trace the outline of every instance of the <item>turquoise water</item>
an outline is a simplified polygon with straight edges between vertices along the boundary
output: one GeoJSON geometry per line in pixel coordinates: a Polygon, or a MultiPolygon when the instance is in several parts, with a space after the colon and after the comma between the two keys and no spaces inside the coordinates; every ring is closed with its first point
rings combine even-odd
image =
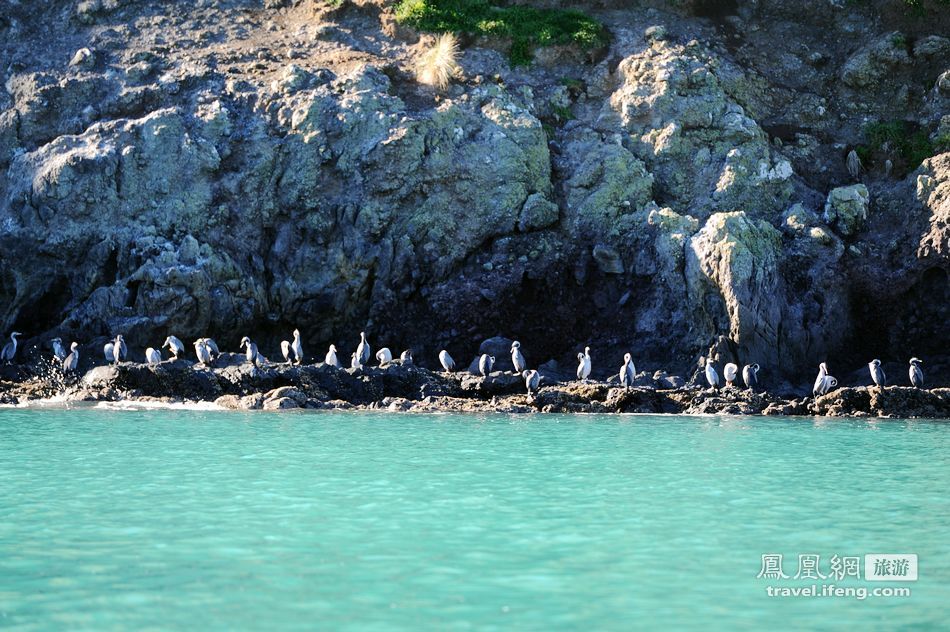
{"type": "MultiPolygon", "coordinates": [[[[0,409],[0,627],[16,629],[307,628],[366,630],[455,629],[625,629],[664,626],[701,629],[844,627],[874,629],[942,627],[950,613],[950,424],[923,421],[815,420],[625,416],[490,416],[354,414],[252,414],[191,411],[24,410],[0,409]],[[801,581],[757,579],[763,553],[784,553],[786,574],[795,575],[799,554],[820,554],[823,573],[831,554],[918,553],[920,573],[909,597],[776,598],[765,595],[768,585],[799,586],[801,581]]],[[[876,583],[848,579],[836,585],[874,587],[876,583]]]]}

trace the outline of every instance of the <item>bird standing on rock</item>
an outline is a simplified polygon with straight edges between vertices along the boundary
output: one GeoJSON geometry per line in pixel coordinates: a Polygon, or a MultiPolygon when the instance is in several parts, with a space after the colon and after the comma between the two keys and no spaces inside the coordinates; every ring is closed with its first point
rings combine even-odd
{"type": "Polygon", "coordinates": [[[331,344],[327,353],[325,357],[325,364],[329,366],[333,366],[339,368],[341,365],[337,356],[337,350],[335,345],[331,344]]]}
{"type": "Polygon", "coordinates": [[[837,379],[830,375],[826,375],[823,379],[823,386],[820,394],[826,394],[839,385],[837,379]]]}
{"type": "Polygon", "coordinates": [[[210,366],[212,359],[212,354],[211,349],[204,338],[200,338],[194,342],[194,346],[197,357],[200,363],[206,366],[210,366]]]}
{"type": "Polygon", "coordinates": [[[77,342],[72,342],[70,347],[71,353],[63,360],[63,370],[66,372],[74,372],[78,367],[79,355],[79,346],[77,342]]]}
{"type": "Polygon", "coordinates": [[[127,356],[127,347],[122,334],[116,335],[116,338],[113,347],[114,364],[118,365],[120,361],[125,360],[127,356]]]}
{"type": "Polygon", "coordinates": [[[210,357],[210,359],[212,362],[220,356],[220,351],[216,343],[213,339],[209,338],[201,338],[203,343],[208,350],[210,357]]]}
{"type": "Polygon", "coordinates": [[[384,347],[378,351],[376,355],[376,359],[378,360],[379,366],[388,365],[392,360],[392,353],[388,347],[384,347]]]}
{"type": "Polygon", "coordinates": [[[487,354],[482,354],[479,360],[479,371],[482,376],[487,377],[491,372],[493,368],[495,361],[495,357],[487,354]]]}
{"type": "Polygon", "coordinates": [[[162,361],[161,354],[159,351],[151,347],[148,347],[145,352],[146,361],[150,365],[157,365],[162,361]]]}
{"type": "Polygon", "coordinates": [[[705,362],[705,370],[704,370],[706,379],[710,387],[714,389],[718,389],[720,381],[719,375],[711,362],[707,359],[705,362]]]}
{"type": "Polygon", "coordinates": [[[400,362],[404,365],[413,365],[413,360],[411,348],[403,351],[400,355],[400,362]]]}
{"type": "Polygon", "coordinates": [[[587,380],[591,372],[591,365],[590,348],[586,346],[583,353],[578,353],[577,357],[579,362],[576,373],[578,380],[587,380]]]}
{"type": "Polygon", "coordinates": [[[813,396],[817,397],[819,395],[825,394],[825,378],[828,373],[827,364],[823,362],[819,364],[819,372],[813,387],[813,396]]]}
{"type": "Polygon", "coordinates": [[[636,370],[630,353],[626,353],[624,356],[624,363],[620,370],[620,383],[624,386],[632,386],[636,378],[636,370]]]}
{"type": "Polygon", "coordinates": [[[371,355],[371,349],[366,336],[366,332],[360,332],[361,341],[358,346],[356,351],[360,364],[365,365],[368,363],[371,355]]]}
{"type": "Polygon", "coordinates": [[[868,364],[873,383],[879,387],[884,387],[886,384],[886,376],[879,359],[874,359],[868,364]]]}
{"type": "Polygon", "coordinates": [[[917,388],[923,388],[924,382],[923,372],[919,366],[923,362],[915,357],[910,359],[909,375],[910,381],[913,386],[917,388]]]}
{"type": "Polygon", "coordinates": [[[166,339],[161,348],[169,348],[169,351],[176,360],[185,352],[185,347],[181,340],[171,334],[166,339]]]}
{"type": "Polygon", "coordinates": [[[363,365],[360,360],[358,353],[354,352],[351,357],[351,369],[362,369],[363,365]]]}
{"type": "Polygon", "coordinates": [[[760,369],[759,364],[755,363],[750,365],[745,365],[742,372],[743,381],[748,389],[755,390],[758,383],[757,378],[757,374],[760,369]]]}
{"type": "Polygon", "coordinates": [[[57,337],[58,338],[54,338],[50,341],[54,356],[54,360],[55,359],[61,362],[66,358],[67,354],[65,350],[62,345],[62,339],[57,337]]]}
{"type": "Polygon", "coordinates": [[[253,365],[258,366],[260,362],[260,356],[257,345],[251,341],[249,337],[245,336],[241,339],[240,348],[245,349],[247,361],[253,365]]]}
{"type": "Polygon", "coordinates": [[[18,346],[17,337],[24,334],[15,331],[11,333],[10,338],[11,342],[7,343],[0,351],[0,360],[7,362],[11,362],[15,357],[18,346]]]}
{"type": "Polygon", "coordinates": [[[293,330],[293,342],[291,346],[295,356],[295,364],[300,365],[303,361],[304,357],[304,353],[301,339],[301,335],[298,329],[293,330]]]}
{"type": "Polygon", "coordinates": [[[525,370],[522,374],[525,380],[528,396],[532,396],[532,392],[536,392],[538,390],[540,381],[540,375],[537,370],[525,370]]]}
{"type": "Polygon", "coordinates": [[[287,364],[291,364],[295,356],[291,347],[291,342],[284,340],[280,344],[282,356],[287,364]]]}
{"type": "Polygon", "coordinates": [[[738,366],[734,363],[727,363],[723,369],[723,375],[727,386],[731,387],[737,376],[738,370],[738,366]]]}
{"type": "Polygon", "coordinates": [[[511,347],[511,357],[515,373],[522,374],[527,368],[525,359],[520,350],[521,344],[519,341],[513,341],[511,347]]]}
{"type": "Polygon", "coordinates": [[[454,371],[456,364],[454,360],[447,351],[447,350],[442,349],[439,354],[439,360],[445,372],[450,372],[454,371]]]}

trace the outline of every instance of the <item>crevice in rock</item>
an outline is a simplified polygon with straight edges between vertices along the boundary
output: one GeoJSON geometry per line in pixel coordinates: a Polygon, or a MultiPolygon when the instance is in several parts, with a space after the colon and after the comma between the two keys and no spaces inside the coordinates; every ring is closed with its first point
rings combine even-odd
{"type": "Polygon", "coordinates": [[[37,298],[26,303],[17,315],[14,325],[19,331],[34,332],[48,331],[58,325],[66,307],[71,299],[70,285],[66,276],[57,276],[52,279],[48,288],[37,298]]]}

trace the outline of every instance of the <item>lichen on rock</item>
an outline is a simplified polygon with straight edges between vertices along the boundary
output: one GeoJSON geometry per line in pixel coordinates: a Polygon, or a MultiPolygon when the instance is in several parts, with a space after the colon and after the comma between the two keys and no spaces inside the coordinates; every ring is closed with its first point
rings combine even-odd
{"type": "Polygon", "coordinates": [[[825,205],[823,217],[825,221],[835,226],[842,235],[852,236],[863,226],[867,219],[870,196],[868,189],[864,184],[857,184],[842,187],[838,187],[829,192],[825,205]]]}

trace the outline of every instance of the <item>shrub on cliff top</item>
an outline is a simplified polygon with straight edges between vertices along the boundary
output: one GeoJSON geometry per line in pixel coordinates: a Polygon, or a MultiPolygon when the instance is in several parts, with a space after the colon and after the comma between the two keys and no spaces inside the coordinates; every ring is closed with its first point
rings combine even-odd
{"type": "Polygon", "coordinates": [[[540,9],[523,5],[501,6],[496,2],[488,0],[399,0],[395,8],[397,20],[420,30],[428,32],[451,32],[511,38],[510,58],[513,65],[526,65],[530,63],[532,50],[537,47],[561,44],[574,44],[587,51],[607,43],[608,37],[605,29],[600,23],[579,11],[571,9],[540,9]]]}

